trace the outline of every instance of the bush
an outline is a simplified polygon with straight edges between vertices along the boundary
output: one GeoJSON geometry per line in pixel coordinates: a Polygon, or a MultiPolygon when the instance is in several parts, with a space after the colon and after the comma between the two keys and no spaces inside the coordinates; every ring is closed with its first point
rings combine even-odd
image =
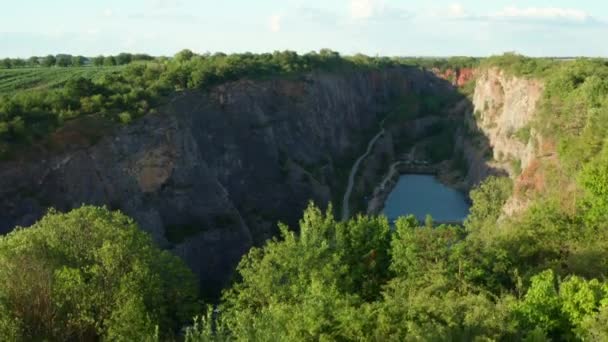
{"type": "Polygon", "coordinates": [[[515,132],[515,136],[518,140],[524,144],[528,144],[529,141],[531,137],[531,127],[527,126],[521,128],[515,132]]]}
{"type": "Polygon", "coordinates": [[[132,121],[132,117],[130,113],[126,112],[123,112],[118,115],[120,122],[124,124],[128,124],[132,121]]]}

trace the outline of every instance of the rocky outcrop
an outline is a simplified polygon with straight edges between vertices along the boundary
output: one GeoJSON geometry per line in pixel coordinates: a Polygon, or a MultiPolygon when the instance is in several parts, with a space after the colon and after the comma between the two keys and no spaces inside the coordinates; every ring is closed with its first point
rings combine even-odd
{"type": "Polygon", "coordinates": [[[431,71],[439,77],[450,82],[454,86],[458,87],[462,87],[466,84],[474,79],[476,70],[473,68],[449,68],[443,71],[437,68],[433,68],[431,71]]]}
{"type": "MultiPolygon", "coordinates": [[[[516,189],[529,182],[528,178],[536,176],[540,155],[537,147],[543,144],[542,137],[535,132],[531,124],[535,117],[537,106],[543,92],[543,84],[539,80],[516,77],[508,74],[496,68],[491,68],[480,73],[477,78],[473,101],[473,112],[468,118],[468,127],[475,127],[483,134],[467,141],[464,145],[465,154],[469,162],[469,168],[468,183],[472,185],[484,179],[488,174],[502,171],[514,179],[516,189]],[[487,145],[491,150],[480,149],[478,145],[487,145]]],[[[525,200],[516,195],[512,197],[505,207],[505,212],[509,214],[526,207],[525,200]]]]}
{"type": "Polygon", "coordinates": [[[494,159],[499,161],[513,159],[520,160],[522,168],[526,168],[535,156],[533,139],[529,139],[534,132],[522,133],[522,130],[531,130],[530,124],[534,117],[537,104],[543,92],[543,86],[539,81],[508,76],[498,69],[490,69],[478,78],[473,100],[474,110],[477,114],[476,119],[477,124],[489,141],[493,149],[494,159]]]}
{"type": "Polygon", "coordinates": [[[201,286],[215,294],[228,280],[240,257],[254,244],[260,244],[275,234],[277,220],[295,225],[309,199],[324,205],[341,190],[336,175],[338,161],[348,160],[360,152],[365,142],[361,137],[377,127],[380,114],[392,100],[407,94],[434,91],[439,81],[430,73],[413,68],[397,68],[381,71],[357,72],[346,74],[313,73],[296,79],[277,79],[261,81],[243,80],[220,85],[207,92],[184,92],[173,97],[167,105],[127,126],[109,128],[97,139],[86,139],[79,129],[91,117],[74,121],[55,134],[54,139],[61,140],[59,151],[44,150],[34,155],[23,154],[19,160],[0,162],[0,232],[7,232],[16,225],[28,226],[40,218],[49,207],[66,210],[85,204],[106,205],[112,209],[119,209],[134,218],[144,230],[150,232],[157,243],[182,257],[201,279],[201,286]]]}

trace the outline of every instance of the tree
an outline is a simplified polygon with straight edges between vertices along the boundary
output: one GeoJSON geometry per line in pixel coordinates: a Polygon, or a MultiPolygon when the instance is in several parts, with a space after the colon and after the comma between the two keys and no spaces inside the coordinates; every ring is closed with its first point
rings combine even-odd
{"type": "Polygon", "coordinates": [[[132,60],[132,55],[128,53],[121,53],[115,57],[117,66],[118,65],[122,65],[129,64],[132,60]]]}
{"type": "Polygon", "coordinates": [[[50,67],[55,65],[56,64],[56,60],[55,56],[51,55],[47,55],[49,56],[44,57],[42,61],[42,65],[46,67],[50,67]]]}
{"type": "Polygon", "coordinates": [[[15,329],[23,340],[96,340],[102,337],[113,339],[142,340],[149,337],[155,326],[159,326],[162,333],[171,335],[190,317],[196,312],[196,282],[194,276],[178,258],[156,248],[147,234],[141,231],[131,219],[118,212],[111,212],[103,208],[85,206],[63,215],[52,210],[37,223],[28,228],[18,228],[0,240],[0,305],[4,305],[4,318],[0,316],[0,335],[7,320],[17,325],[15,329]]]}
{"type": "Polygon", "coordinates": [[[146,54],[133,54],[132,57],[132,61],[149,61],[155,59],[151,56],[146,54]]]}
{"type": "Polygon", "coordinates": [[[390,228],[385,217],[359,217],[344,223],[334,220],[330,207],[325,213],[310,204],[300,224],[300,235],[295,234],[281,225],[281,240],[277,239],[270,242],[262,249],[254,248],[243,259],[238,268],[242,280],[224,295],[224,304],[221,308],[223,322],[237,340],[300,340],[355,339],[359,333],[363,333],[362,325],[368,320],[364,309],[358,310],[364,301],[377,298],[381,287],[388,279],[388,249],[390,228]]]}
{"type": "Polygon", "coordinates": [[[83,56],[73,56],[71,59],[71,65],[74,66],[79,67],[77,66],[82,66],[85,64],[86,60],[87,59],[83,56]]]}
{"type": "Polygon", "coordinates": [[[102,66],[104,65],[105,57],[101,55],[94,57],[92,60],[93,65],[96,66],[102,66]]]}
{"type": "Polygon", "coordinates": [[[608,144],[600,154],[584,167],[579,177],[579,182],[585,191],[585,196],[583,200],[583,205],[585,212],[585,220],[588,225],[594,227],[603,226],[608,220],[608,144]]]}
{"type": "Polygon", "coordinates": [[[434,226],[434,222],[433,217],[429,214],[428,213],[425,217],[425,227],[430,228],[432,228],[434,226]]]}
{"type": "Polygon", "coordinates": [[[473,203],[469,215],[465,221],[465,227],[471,231],[479,230],[486,226],[493,227],[500,215],[503,206],[511,194],[513,185],[510,179],[506,177],[497,177],[491,176],[478,186],[471,191],[470,196],[473,203]]]}
{"type": "Polygon", "coordinates": [[[421,228],[416,218],[412,215],[406,217],[402,217],[397,220],[395,224],[395,231],[391,240],[391,253],[392,261],[390,266],[393,272],[398,275],[407,278],[418,279],[431,272],[445,271],[447,267],[453,267],[450,263],[450,257],[458,243],[463,239],[463,232],[460,228],[443,225],[436,227],[432,225],[421,228]]]}
{"type": "Polygon", "coordinates": [[[194,55],[194,54],[191,50],[187,49],[184,49],[179,52],[174,56],[174,60],[178,62],[186,62],[190,60],[191,60],[194,55]]]}
{"type": "Polygon", "coordinates": [[[27,63],[28,65],[33,67],[41,65],[40,64],[40,58],[36,57],[37,56],[33,56],[29,58],[27,63]]]}
{"type": "Polygon", "coordinates": [[[518,309],[519,313],[522,317],[521,319],[524,323],[524,328],[531,330],[538,329],[544,333],[547,334],[560,327],[565,322],[562,322],[561,307],[558,291],[556,287],[557,283],[553,273],[550,269],[531,278],[532,283],[518,309]]]}
{"type": "Polygon", "coordinates": [[[60,67],[66,67],[72,64],[72,57],[71,55],[67,55],[61,54],[56,56],[56,65],[60,67]]]}
{"type": "Polygon", "coordinates": [[[114,66],[116,65],[116,61],[114,57],[112,56],[108,56],[104,58],[103,66],[114,66]]]}
{"type": "Polygon", "coordinates": [[[12,67],[12,62],[10,58],[4,58],[0,63],[1,67],[7,69],[13,68],[12,67]]]}
{"type": "Polygon", "coordinates": [[[18,58],[16,58],[11,60],[12,66],[13,67],[25,67],[27,63],[26,60],[18,58]]]}

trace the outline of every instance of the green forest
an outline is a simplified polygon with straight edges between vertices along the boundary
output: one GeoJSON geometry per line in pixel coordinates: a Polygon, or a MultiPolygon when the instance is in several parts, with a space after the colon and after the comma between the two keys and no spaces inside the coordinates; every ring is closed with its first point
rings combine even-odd
{"type": "MultiPolygon", "coordinates": [[[[526,142],[538,135],[555,144],[556,157],[539,166],[546,178],[543,192],[516,188],[507,177],[490,177],[471,191],[471,214],[461,226],[420,223],[412,216],[399,218],[393,225],[384,216],[358,216],[342,222],[333,216],[331,207],[324,211],[311,203],[303,213],[298,228],[279,224],[281,235],[245,254],[238,267],[236,278],[218,302],[204,302],[199,295],[196,278],[180,259],[156,247],[134,221],[121,213],[87,205],[64,214],[52,210],[34,226],[17,229],[0,239],[0,341],[70,340],[174,341],[608,341],[608,106],[608,61],[599,59],[553,60],[506,54],[481,60],[461,58],[453,60],[455,67],[498,68],[508,75],[542,80],[544,89],[535,121],[516,136],[526,142]],[[511,216],[502,215],[502,207],[515,190],[531,202],[525,212],[511,216]]],[[[242,78],[291,77],[318,70],[333,72],[401,66],[445,68],[451,61],[423,61],[360,56],[344,57],[327,50],[305,55],[286,52],[270,54],[196,55],[186,49],[170,59],[138,60],[119,66],[36,67],[60,75],[28,82],[29,68],[0,70],[0,153],[9,158],[15,147],[39,141],[66,121],[82,115],[98,115],[123,125],[153,110],[175,91],[208,88],[219,83],[242,78]],[[11,93],[3,83],[23,81],[23,91],[11,93]]]]}

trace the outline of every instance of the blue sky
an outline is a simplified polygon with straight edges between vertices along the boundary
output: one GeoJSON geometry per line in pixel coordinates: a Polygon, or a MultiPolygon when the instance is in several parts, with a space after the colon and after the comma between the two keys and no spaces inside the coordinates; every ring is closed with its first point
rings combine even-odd
{"type": "Polygon", "coordinates": [[[87,55],[112,54],[124,51],[149,53],[155,55],[171,55],[183,48],[189,48],[197,52],[263,52],[288,49],[300,52],[329,48],[348,54],[427,56],[467,55],[482,56],[512,51],[534,56],[608,56],[608,0],[532,0],[506,1],[500,0],[424,1],[402,0],[117,0],[21,0],[9,2],[0,13],[0,56],[17,57],[62,53],[87,55]]]}

